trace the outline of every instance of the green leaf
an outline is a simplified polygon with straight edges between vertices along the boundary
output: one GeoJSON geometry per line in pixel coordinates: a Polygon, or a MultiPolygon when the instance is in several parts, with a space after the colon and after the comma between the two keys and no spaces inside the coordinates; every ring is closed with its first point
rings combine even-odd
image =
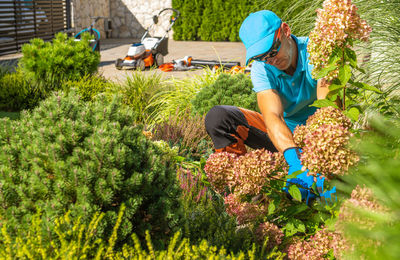
{"type": "Polygon", "coordinates": [[[355,107],[351,107],[351,108],[345,111],[344,110],[344,114],[352,120],[355,121],[357,121],[359,117],[360,113],[360,111],[355,107]]]}
{"type": "Polygon", "coordinates": [[[274,203],[274,201],[268,205],[268,215],[272,215],[275,211],[276,207],[274,203]]]}
{"type": "Polygon", "coordinates": [[[294,200],[301,202],[301,193],[299,189],[296,185],[290,185],[289,190],[288,190],[290,195],[291,195],[294,200]]]}
{"type": "Polygon", "coordinates": [[[364,74],[366,73],[365,70],[357,66],[356,68],[355,66],[356,69],[364,74]]]}
{"type": "Polygon", "coordinates": [[[369,85],[365,83],[359,82],[353,82],[352,84],[357,87],[363,89],[376,92],[377,93],[384,93],[381,90],[374,86],[369,85]]]}
{"type": "Polygon", "coordinates": [[[304,172],[305,171],[299,170],[297,171],[296,171],[291,174],[286,176],[286,179],[290,179],[295,178],[300,174],[304,172]]]}
{"type": "Polygon", "coordinates": [[[291,236],[299,232],[305,233],[305,226],[303,222],[297,219],[293,218],[292,217],[284,227],[283,229],[285,233],[286,236],[291,236]]]}
{"type": "Polygon", "coordinates": [[[335,64],[330,64],[332,65],[328,65],[319,71],[316,76],[316,79],[320,79],[324,77],[329,74],[329,73],[337,68],[337,65],[335,64]]]}
{"type": "Polygon", "coordinates": [[[342,67],[340,67],[339,71],[338,78],[340,81],[342,86],[345,86],[350,79],[352,74],[350,65],[347,64],[342,67]]]}
{"type": "Polygon", "coordinates": [[[336,108],[338,108],[336,104],[335,102],[334,104],[334,102],[327,99],[318,99],[320,100],[315,100],[313,104],[309,105],[312,106],[317,107],[319,108],[332,106],[336,108]]]}
{"type": "Polygon", "coordinates": [[[344,86],[340,85],[333,84],[329,86],[329,90],[331,91],[335,91],[335,90],[344,88],[344,86]]]}
{"type": "Polygon", "coordinates": [[[357,66],[357,57],[355,51],[349,48],[346,48],[345,51],[345,55],[346,61],[347,59],[350,63],[351,67],[356,68],[357,66]]]}

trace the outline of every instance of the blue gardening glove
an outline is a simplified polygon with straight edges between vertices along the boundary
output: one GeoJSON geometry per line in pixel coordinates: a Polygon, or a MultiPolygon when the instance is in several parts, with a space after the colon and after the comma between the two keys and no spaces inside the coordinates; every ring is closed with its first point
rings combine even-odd
{"type": "MultiPolygon", "coordinates": [[[[315,198],[317,196],[310,190],[314,182],[314,176],[308,176],[308,169],[294,178],[287,180],[287,184],[283,191],[288,192],[288,186],[291,184],[297,184],[301,193],[303,200],[306,200],[306,204],[308,204],[309,199],[315,198]]],[[[304,167],[301,163],[300,158],[302,151],[299,147],[293,147],[285,150],[283,154],[285,159],[289,166],[289,175],[300,170],[304,167]]],[[[321,201],[325,201],[325,203],[332,202],[334,198],[336,201],[336,187],[334,187],[330,190],[324,192],[324,185],[325,177],[321,177],[319,173],[316,178],[316,185],[321,201]]]]}
{"type": "MultiPolygon", "coordinates": [[[[308,171],[307,169],[306,171],[296,176],[296,178],[288,179],[286,186],[284,189],[288,194],[288,188],[290,184],[297,184],[301,193],[302,200],[306,200],[307,205],[309,200],[316,197],[310,190],[314,181],[314,177],[310,175],[310,176],[307,175],[308,171]]],[[[302,170],[303,167],[300,160],[301,149],[297,147],[287,148],[283,153],[285,159],[289,166],[289,175],[297,171],[302,170]]]]}

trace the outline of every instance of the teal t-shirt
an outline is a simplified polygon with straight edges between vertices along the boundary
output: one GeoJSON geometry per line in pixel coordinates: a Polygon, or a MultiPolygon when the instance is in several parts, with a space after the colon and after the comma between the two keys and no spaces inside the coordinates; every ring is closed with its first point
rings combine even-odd
{"type": "Polygon", "coordinates": [[[312,78],[311,73],[313,66],[309,64],[309,55],[307,52],[308,37],[296,37],[292,35],[293,38],[297,44],[298,50],[298,61],[295,73],[291,76],[269,64],[262,62],[254,61],[251,70],[251,77],[253,85],[253,91],[258,92],[270,89],[275,89],[279,94],[283,104],[284,110],[284,118],[287,125],[292,132],[297,125],[304,124],[309,116],[313,114],[317,108],[308,106],[311,104],[317,99],[317,81],[312,78]]]}

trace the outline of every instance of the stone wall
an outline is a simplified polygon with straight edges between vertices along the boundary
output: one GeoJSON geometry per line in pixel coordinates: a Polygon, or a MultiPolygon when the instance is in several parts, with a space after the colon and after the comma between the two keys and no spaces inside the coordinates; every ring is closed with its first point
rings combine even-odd
{"type": "MultiPolygon", "coordinates": [[[[112,30],[109,36],[113,38],[141,38],[146,29],[153,23],[153,16],[158,14],[161,9],[171,7],[173,0],[90,0],[73,0],[73,20],[76,30],[86,27],[90,24],[88,16],[103,16],[110,17],[112,30]]],[[[169,19],[170,11],[165,16],[161,16],[158,24],[154,28],[156,29],[150,31],[151,35],[156,36],[163,36],[169,24],[169,19]]],[[[96,28],[100,29],[103,39],[105,36],[103,19],[101,20],[96,24],[96,28]]],[[[172,37],[172,30],[168,36],[172,37]]]]}
{"type": "MultiPolygon", "coordinates": [[[[84,28],[88,27],[92,21],[89,17],[100,16],[109,17],[110,10],[109,5],[110,0],[72,0],[72,13],[73,17],[72,19],[73,23],[72,25],[75,29],[77,33],[84,28]]],[[[104,20],[102,19],[96,23],[95,28],[99,30],[102,38],[105,38],[104,24],[104,20]]],[[[116,1],[112,0],[110,1],[116,1]]]]}

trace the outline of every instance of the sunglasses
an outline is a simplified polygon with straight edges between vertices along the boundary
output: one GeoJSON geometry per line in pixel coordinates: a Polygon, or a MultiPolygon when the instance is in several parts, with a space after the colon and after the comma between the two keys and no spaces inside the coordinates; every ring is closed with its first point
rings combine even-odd
{"type": "Polygon", "coordinates": [[[280,37],[281,28],[279,28],[275,35],[277,35],[274,39],[274,41],[270,50],[264,53],[254,57],[251,60],[266,62],[269,59],[275,57],[278,53],[280,49],[281,44],[280,37]]]}

